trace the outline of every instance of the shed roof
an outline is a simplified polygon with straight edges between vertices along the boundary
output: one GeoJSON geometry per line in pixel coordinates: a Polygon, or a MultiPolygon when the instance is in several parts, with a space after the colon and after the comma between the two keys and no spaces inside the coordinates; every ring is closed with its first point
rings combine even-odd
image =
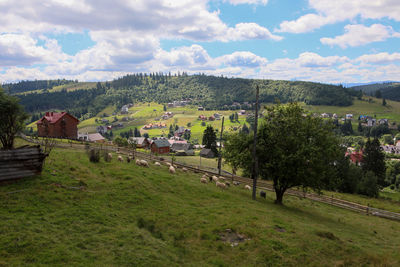
{"type": "Polygon", "coordinates": [[[170,147],[170,142],[169,144],[168,140],[164,139],[156,139],[158,140],[154,140],[153,142],[158,148],[165,147],[170,147]]]}

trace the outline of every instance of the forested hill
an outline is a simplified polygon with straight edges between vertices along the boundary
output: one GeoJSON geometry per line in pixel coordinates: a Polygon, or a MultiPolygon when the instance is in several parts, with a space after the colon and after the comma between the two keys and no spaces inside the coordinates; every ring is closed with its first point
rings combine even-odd
{"type": "MultiPolygon", "coordinates": [[[[136,74],[126,76],[112,81],[94,84],[92,89],[80,90],[68,90],[68,84],[63,86],[63,90],[55,92],[41,91],[37,93],[29,93],[18,96],[27,111],[33,113],[53,109],[67,110],[78,117],[90,112],[89,116],[94,115],[108,105],[115,105],[119,107],[125,104],[135,102],[148,102],[153,101],[161,103],[166,103],[176,100],[191,99],[193,104],[202,105],[208,109],[227,109],[234,103],[255,102],[255,89],[258,84],[260,91],[260,102],[273,102],[278,99],[282,102],[296,101],[316,105],[331,105],[344,106],[352,104],[352,97],[356,96],[359,92],[344,87],[310,82],[294,81],[259,80],[220,77],[201,75],[190,76],[185,74],[176,76],[159,74],[136,74]]],[[[77,87],[76,81],[70,85],[77,87]]]]}
{"type": "Polygon", "coordinates": [[[8,94],[15,94],[25,92],[40,90],[44,90],[45,91],[53,88],[57,86],[70,84],[75,82],[76,83],[78,81],[67,80],[63,79],[61,79],[56,80],[43,80],[27,81],[23,81],[16,83],[3,84],[2,86],[8,94]]]}
{"type": "Polygon", "coordinates": [[[359,90],[363,91],[365,94],[384,98],[397,101],[400,101],[400,83],[398,82],[389,82],[385,83],[378,83],[366,85],[351,87],[353,89],[358,91],[359,90]],[[379,91],[379,93],[376,92],[379,91]]]}

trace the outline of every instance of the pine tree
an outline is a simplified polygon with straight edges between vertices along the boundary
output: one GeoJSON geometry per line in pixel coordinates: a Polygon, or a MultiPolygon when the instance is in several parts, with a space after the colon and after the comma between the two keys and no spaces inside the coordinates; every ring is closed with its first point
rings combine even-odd
{"type": "Polygon", "coordinates": [[[218,153],[216,143],[216,133],[212,126],[210,125],[208,125],[206,129],[204,131],[203,136],[202,143],[207,149],[211,149],[214,153],[216,156],[218,153]]]}
{"type": "Polygon", "coordinates": [[[364,172],[371,171],[377,176],[378,180],[378,185],[382,187],[385,186],[385,175],[386,169],[385,160],[385,156],[381,149],[379,139],[375,138],[371,141],[369,138],[365,145],[364,154],[363,152],[362,168],[364,172]]]}

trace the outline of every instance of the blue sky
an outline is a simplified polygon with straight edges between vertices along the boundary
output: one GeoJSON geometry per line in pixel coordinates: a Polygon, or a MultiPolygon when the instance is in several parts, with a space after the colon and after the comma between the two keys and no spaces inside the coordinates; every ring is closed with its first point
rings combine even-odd
{"type": "Polygon", "coordinates": [[[49,0],[45,1],[25,0],[17,5],[11,0],[0,0],[0,9],[3,13],[0,19],[0,83],[31,79],[52,79],[63,78],[84,81],[108,80],[135,72],[175,72],[202,73],[235,77],[314,81],[328,83],[355,83],[377,81],[400,80],[400,0],[335,0],[182,0],[178,1],[166,0],[49,0]]]}

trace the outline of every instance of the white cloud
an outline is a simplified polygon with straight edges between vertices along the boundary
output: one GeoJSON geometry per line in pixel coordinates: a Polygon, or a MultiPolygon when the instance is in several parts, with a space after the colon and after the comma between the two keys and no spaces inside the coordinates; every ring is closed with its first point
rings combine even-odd
{"type": "Polygon", "coordinates": [[[328,0],[309,0],[309,7],[317,12],[304,15],[297,19],[292,21],[285,21],[280,24],[280,28],[275,31],[279,32],[302,33],[312,31],[326,25],[347,20],[351,20],[359,16],[365,19],[374,19],[389,18],[400,22],[400,1],[396,0],[381,0],[377,1],[373,0],[334,0],[336,1],[328,0]]]}
{"type": "Polygon", "coordinates": [[[306,52],[301,54],[300,54],[298,59],[296,60],[300,66],[305,67],[313,68],[316,67],[331,67],[340,63],[350,60],[346,57],[333,56],[323,57],[315,53],[310,52],[306,52]]]}
{"type": "Polygon", "coordinates": [[[223,40],[230,40],[237,41],[235,40],[257,39],[268,39],[276,41],[279,41],[283,39],[283,37],[272,34],[269,30],[255,23],[238,23],[240,24],[236,24],[235,28],[229,28],[227,32],[225,37],[222,37],[223,40]]]}
{"type": "Polygon", "coordinates": [[[245,68],[243,67],[252,68],[256,68],[266,64],[268,60],[265,58],[258,56],[253,53],[246,51],[238,51],[229,55],[225,55],[218,58],[216,58],[216,61],[223,65],[234,67],[240,67],[245,68]]]}
{"type": "Polygon", "coordinates": [[[268,2],[268,0],[227,0],[230,4],[234,5],[245,4],[263,5],[266,5],[268,2]]]}
{"type": "Polygon", "coordinates": [[[396,32],[389,26],[385,26],[381,24],[374,24],[369,27],[362,25],[359,24],[355,25],[345,25],[345,34],[338,36],[334,38],[321,38],[320,40],[323,44],[332,46],[337,45],[341,47],[341,48],[345,48],[349,46],[354,47],[364,45],[369,43],[383,41],[389,38],[396,37],[400,37],[400,33],[396,32]]]}
{"type": "Polygon", "coordinates": [[[62,52],[61,49],[56,40],[45,38],[45,47],[37,45],[37,41],[30,37],[30,36],[18,34],[0,34],[0,66],[4,67],[11,66],[29,66],[33,64],[43,63],[50,64],[68,59],[69,57],[62,52]]]}
{"type": "Polygon", "coordinates": [[[363,55],[357,58],[356,61],[359,62],[366,64],[385,64],[396,63],[394,62],[400,63],[400,53],[394,53],[390,54],[386,52],[381,53],[364,55],[363,55]]]}

